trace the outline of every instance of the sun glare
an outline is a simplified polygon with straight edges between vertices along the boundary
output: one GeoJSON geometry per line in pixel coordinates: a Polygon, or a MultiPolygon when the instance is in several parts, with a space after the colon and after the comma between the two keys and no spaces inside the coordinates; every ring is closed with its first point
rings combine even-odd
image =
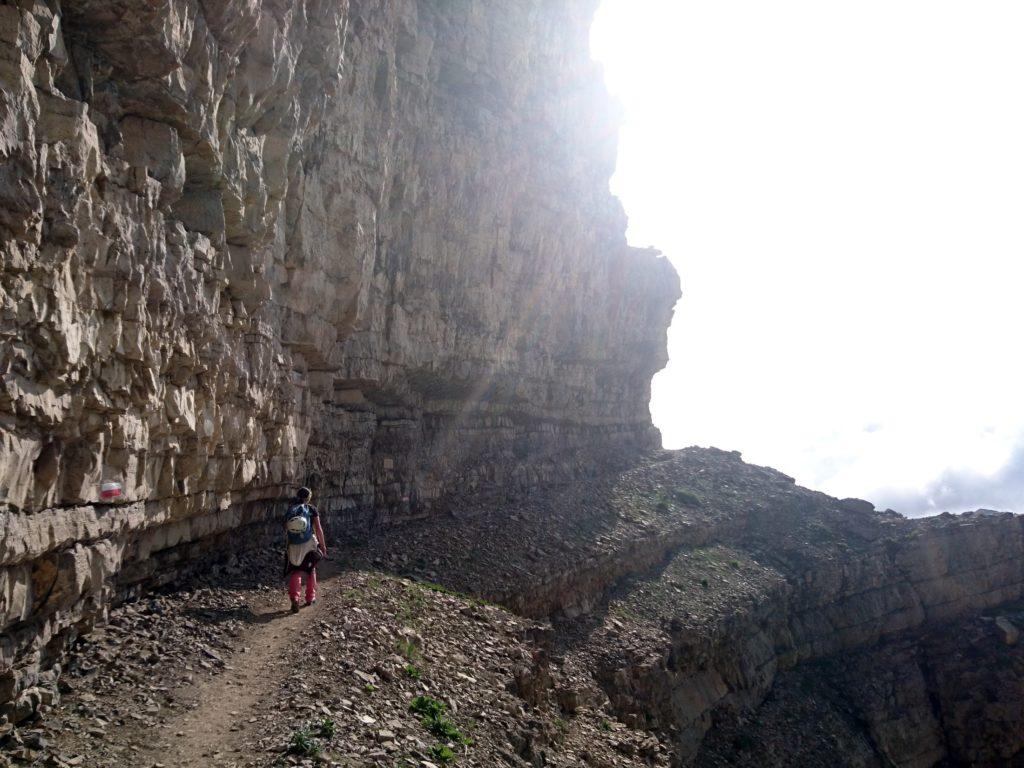
{"type": "MultiPolygon", "coordinates": [[[[971,3],[913,0],[844,4],[786,0],[776,3],[603,0],[594,25],[591,48],[625,114],[613,186],[630,215],[629,240],[662,249],[681,273],[684,294],[670,332],[670,366],[656,378],[651,410],[668,447],[698,444],[741,450],[748,460],[775,466],[821,491],[901,504],[907,514],[935,511],[929,490],[951,478],[995,476],[1024,444],[1024,371],[1017,338],[1024,319],[1020,294],[1024,281],[1024,102],[1018,97],[1024,72],[1024,6],[1016,2],[971,3]]],[[[1024,504],[1024,479],[1017,489],[975,490],[965,506],[1024,504]]]]}

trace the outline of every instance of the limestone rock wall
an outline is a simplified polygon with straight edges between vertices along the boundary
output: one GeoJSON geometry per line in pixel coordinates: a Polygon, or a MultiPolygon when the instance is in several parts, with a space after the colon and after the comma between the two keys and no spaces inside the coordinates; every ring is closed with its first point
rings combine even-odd
{"type": "Polygon", "coordinates": [[[0,700],[15,701],[112,597],[256,535],[294,483],[312,484],[331,528],[432,514],[450,493],[508,496],[595,470],[607,461],[658,442],[647,411],[650,377],[665,362],[665,334],[679,289],[674,271],[657,253],[626,247],[624,214],[606,186],[614,164],[617,116],[586,49],[593,0],[456,0],[0,0],[0,624],[0,700]],[[124,486],[120,504],[101,504],[100,483],[109,479],[124,486]]]}

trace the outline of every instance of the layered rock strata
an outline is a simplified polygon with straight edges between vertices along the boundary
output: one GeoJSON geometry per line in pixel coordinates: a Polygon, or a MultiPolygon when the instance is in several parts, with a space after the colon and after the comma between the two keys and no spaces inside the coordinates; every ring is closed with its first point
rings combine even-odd
{"type": "Polygon", "coordinates": [[[503,509],[500,514],[466,515],[459,525],[382,533],[368,547],[379,565],[504,602],[524,614],[559,616],[559,647],[573,673],[595,675],[618,716],[631,727],[659,734],[670,745],[677,765],[1006,765],[1024,758],[1024,673],[1018,644],[1024,581],[1024,515],[983,513],[910,520],[857,500],[839,500],[800,487],[777,471],[745,464],[736,453],[691,449],[649,455],[638,466],[503,509]],[[818,683],[827,679],[827,703],[818,683]]]}
{"type": "MultiPolygon", "coordinates": [[[[816,713],[810,707],[798,724],[807,733],[821,732],[829,716],[849,721],[835,743],[848,744],[835,754],[810,749],[797,761],[791,743],[776,742],[778,764],[858,765],[857,741],[867,744],[878,765],[933,766],[943,761],[991,767],[1020,752],[1019,735],[1024,724],[1024,670],[1018,661],[1003,661],[989,639],[970,629],[987,611],[1012,628],[1011,612],[1024,593],[1024,516],[982,513],[910,521],[855,500],[842,501],[802,489],[780,473],[744,465],[735,455],[691,451],[672,458],[655,493],[686,518],[686,500],[732,521],[708,540],[677,549],[657,571],[617,586],[604,621],[578,651],[603,682],[614,707],[630,724],[671,734],[677,764],[713,764],[702,743],[726,722],[759,723],[761,708],[784,673],[814,681],[817,663],[846,672],[834,676],[833,698],[845,705],[816,713]],[[976,659],[978,678],[1001,679],[999,695],[980,694],[967,704],[959,683],[967,667],[960,653],[976,659]],[[985,748],[973,731],[985,722],[985,748]],[[903,658],[886,650],[891,642],[904,650],[903,658]],[[989,704],[999,715],[982,714],[989,704]]],[[[750,764],[763,764],[768,754],[757,734],[738,729],[750,764]]]]}
{"type": "Polygon", "coordinates": [[[782,672],[763,704],[753,712],[719,717],[703,743],[696,762],[710,766],[749,766],[822,765],[927,767],[932,766],[1018,766],[1024,764],[1024,650],[1014,635],[1024,623],[1024,612],[1017,604],[967,620],[937,625],[915,637],[905,637],[782,672]]]}
{"type": "Polygon", "coordinates": [[[608,460],[658,443],[647,409],[650,377],[665,361],[665,333],[679,286],[673,270],[657,253],[626,247],[624,214],[607,189],[615,154],[616,116],[586,47],[593,2],[174,0],[1,0],[0,5],[0,430],[0,701],[24,699],[43,667],[118,594],[254,538],[282,495],[298,481],[314,485],[330,528],[432,515],[452,493],[506,497],[597,470],[608,460]],[[100,503],[103,481],[121,483],[121,504],[100,503]]]}

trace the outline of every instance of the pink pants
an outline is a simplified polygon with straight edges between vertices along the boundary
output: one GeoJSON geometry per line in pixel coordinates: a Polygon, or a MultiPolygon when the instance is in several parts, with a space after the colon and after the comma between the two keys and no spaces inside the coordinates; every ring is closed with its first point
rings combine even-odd
{"type": "MultiPolygon", "coordinates": [[[[288,590],[290,599],[294,602],[299,602],[302,581],[302,577],[304,573],[302,570],[295,570],[290,574],[288,590]]],[[[316,587],[317,583],[316,570],[314,567],[311,572],[307,574],[305,594],[306,603],[312,602],[316,597],[316,587]]]]}

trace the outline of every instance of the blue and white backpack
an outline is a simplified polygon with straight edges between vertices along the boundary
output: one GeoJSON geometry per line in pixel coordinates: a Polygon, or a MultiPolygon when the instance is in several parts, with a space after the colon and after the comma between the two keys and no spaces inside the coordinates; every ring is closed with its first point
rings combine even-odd
{"type": "Polygon", "coordinates": [[[311,512],[307,504],[299,503],[289,508],[286,517],[286,530],[289,544],[298,545],[307,543],[313,536],[313,529],[311,521],[311,512]]]}

